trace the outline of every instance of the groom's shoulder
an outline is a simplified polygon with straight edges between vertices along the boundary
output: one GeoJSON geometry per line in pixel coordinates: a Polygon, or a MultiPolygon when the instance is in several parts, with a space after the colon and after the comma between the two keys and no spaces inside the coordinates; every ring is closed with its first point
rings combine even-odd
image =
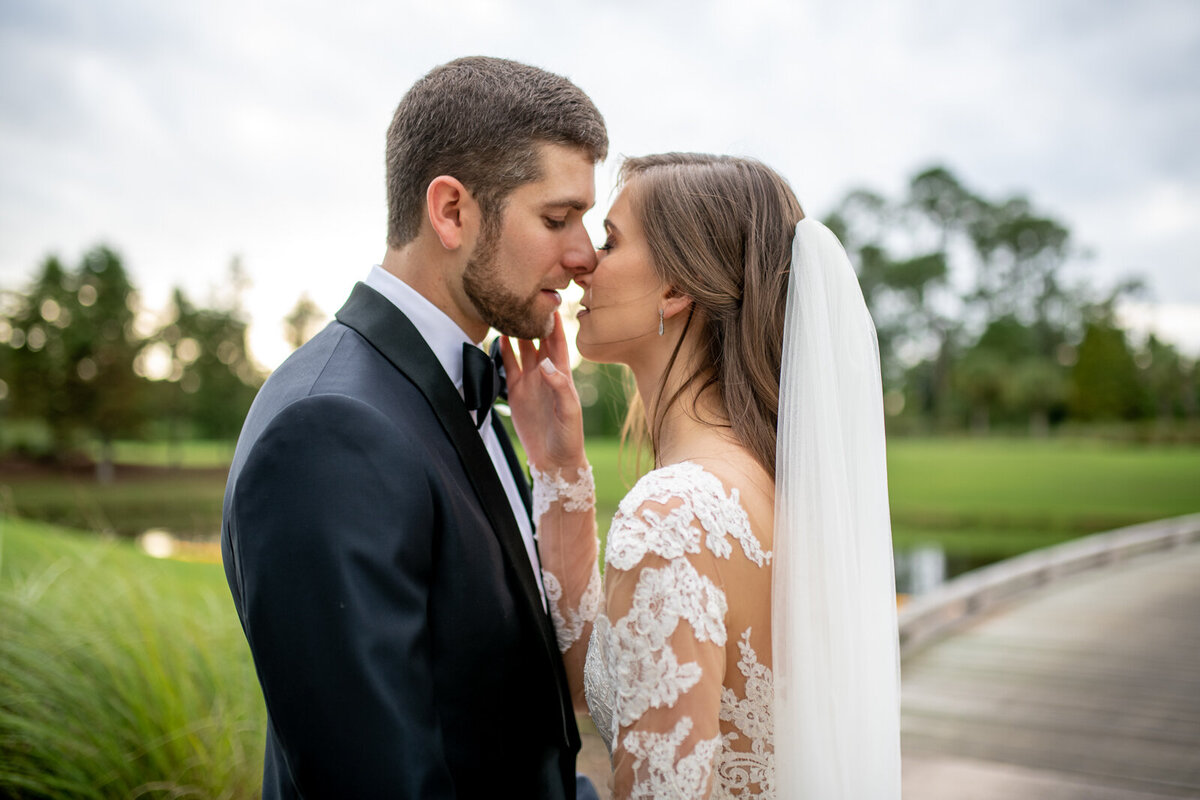
{"type": "Polygon", "coordinates": [[[245,420],[235,455],[235,468],[267,430],[299,424],[300,420],[328,414],[353,418],[371,416],[386,419],[397,433],[420,436],[434,417],[419,391],[405,375],[393,368],[360,334],[335,320],[291,355],[273,372],[258,393],[245,420]]]}
{"type": "Polygon", "coordinates": [[[337,394],[351,396],[373,405],[394,403],[411,395],[419,396],[417,389],[407,377],[393,366],[376,348],[354,329],[335,320],[286,359],[268,379],[259,394],[266,405],[277,410],[304,397],[325,394],[337,394]]]}

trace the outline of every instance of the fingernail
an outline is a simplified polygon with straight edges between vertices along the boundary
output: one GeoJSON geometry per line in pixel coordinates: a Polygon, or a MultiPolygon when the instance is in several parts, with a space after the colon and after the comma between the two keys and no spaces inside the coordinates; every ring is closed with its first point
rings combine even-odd
{"type": "Polygon", "coordinates": [[[546,375],[552,375],[557,373],[558,371],[549,358],[545,358],[539,362],[539,366],[546,375]]]}

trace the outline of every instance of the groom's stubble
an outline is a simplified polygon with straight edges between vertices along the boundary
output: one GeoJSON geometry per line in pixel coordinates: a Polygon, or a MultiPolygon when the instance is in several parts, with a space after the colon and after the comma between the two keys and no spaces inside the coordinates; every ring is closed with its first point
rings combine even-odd
{"type": "Polygon", "coordinates": [[[552,316],[540,317],[534,307],[540,292],[524,298],[502,285],[503,267],[495,258],[502,233],[504,208],[502,208],[485,218],[480,239],[463,272],[463,289],[484,322],[504,335],[527,339],[539,339],[547,335],[552,327],[552,316]]]}

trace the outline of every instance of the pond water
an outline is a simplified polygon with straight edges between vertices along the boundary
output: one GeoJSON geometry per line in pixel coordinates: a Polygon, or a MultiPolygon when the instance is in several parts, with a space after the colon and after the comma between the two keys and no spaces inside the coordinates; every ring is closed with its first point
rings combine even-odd
{"type": "Polygon", "coordinates": [[[1005,556],[1000,554],[978,553],[948,553],[938,544],[923,544],[909,547],[897,548],[894,552],[894,559],[896,578],[896,590],[898,594],[916,595],[926,593],[949,580],[971,570],[1002,560],[1005,556]]]}

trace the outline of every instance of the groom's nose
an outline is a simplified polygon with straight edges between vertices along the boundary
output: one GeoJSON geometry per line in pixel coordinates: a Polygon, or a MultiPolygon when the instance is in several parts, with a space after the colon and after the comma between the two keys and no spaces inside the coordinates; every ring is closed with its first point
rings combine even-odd
{"type": "Polygon", "coordinates": [[[571,235],[562,259],[562,264],[565,270],[572,274],[572,278],[580,274],[591,272],[596,268],[597,260],[590,236],[582,224],[579,224],[571,235]]]}

